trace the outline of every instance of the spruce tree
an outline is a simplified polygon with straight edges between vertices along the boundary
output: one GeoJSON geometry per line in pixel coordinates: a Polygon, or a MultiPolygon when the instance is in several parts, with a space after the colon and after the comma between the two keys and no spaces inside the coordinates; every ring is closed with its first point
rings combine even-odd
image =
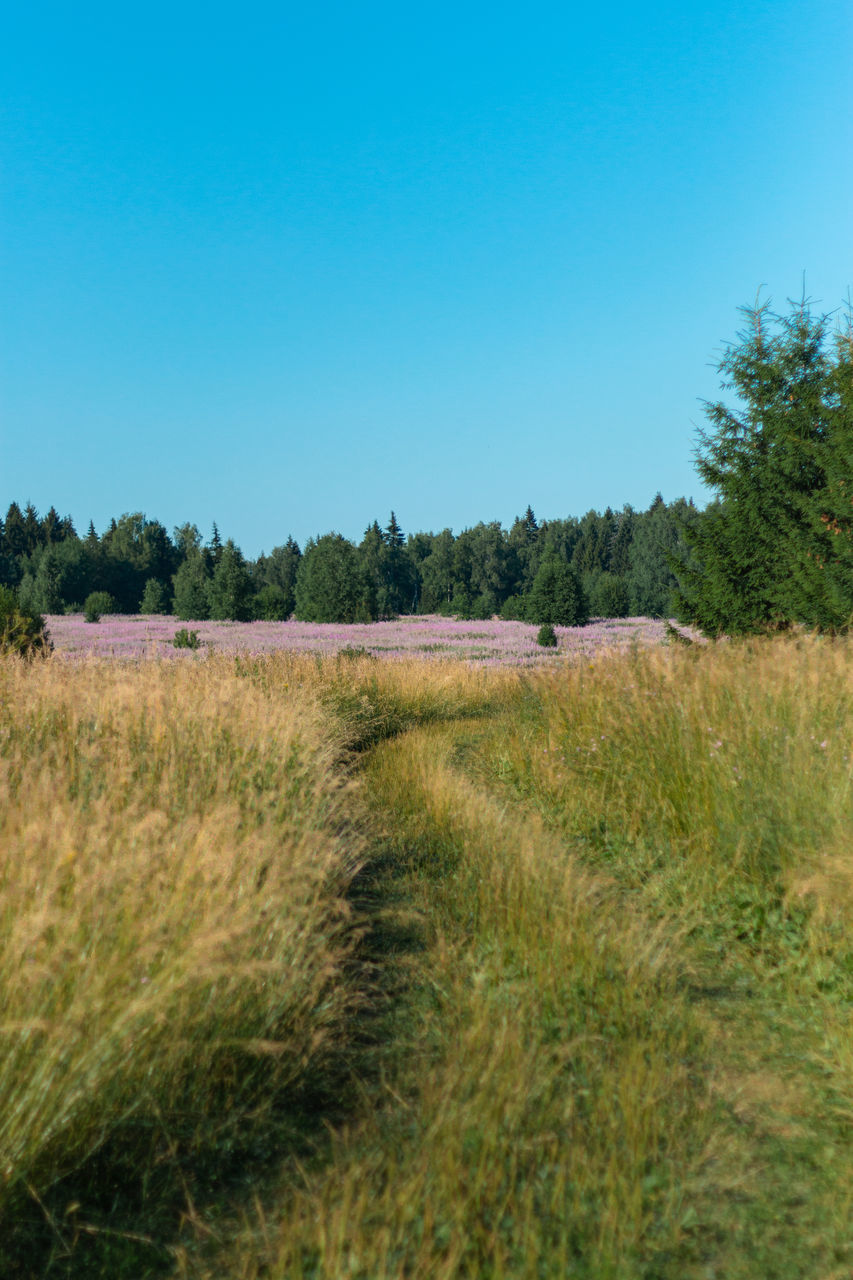
{"type": "Polygon", "coordinates": [[[251,617],[250,603],[252,594],[251,581],[243,554],[230,538],[223,546],[208,589],[211,619],[245,621],[251,617]]]}
{"type": "Polygon", "coordinates": [[[853,317],[848,313],[846,325],[835,336],[835,350],[829,390],[826,434],[819,447],[823,483],[803,504],[807,522],[806,537],[792,551],[793,569],[789,586],[795,617],[809,625],[828,632],[848,631],[853,627],[853,317]]]}
{"type": "Polygon", "coordinates": [[[533,623],[569,626],[584,626],[589,619],[589,606],[579,576],[567,562],[551,552],[543,557],[526,605],[527,619],[533,623]]]}
{"type": "Polygon", "coordinates": [[[824,350],[826,319],[813,317],[805,303],[795,306],[786,317],[775,316],[767,303],[743,309],[749,323],[719,362],[723,390],[734,392],[737,402],[734,408],[719,400],[705,406],[710,428],[700,432],[696,469],[719,498],[685,534],[696,555],[699,566],[685,569],[677,600],[679,616],[693,620],[709,634],[757,632],[789,623],[797,612],[791,589],[793,570],[808,530],[810,499],[824,483],[821,445],[826,435],[830,364],[824,350]]]}

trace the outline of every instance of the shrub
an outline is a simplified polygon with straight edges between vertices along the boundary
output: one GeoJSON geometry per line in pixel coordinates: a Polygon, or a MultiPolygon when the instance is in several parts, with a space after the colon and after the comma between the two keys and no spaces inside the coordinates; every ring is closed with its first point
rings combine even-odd
{"type": "Polygon", "coordinates": [[[337,651],[336,657],[340,659],[349,660],[369,659],[375,660],[377,656],[363,646],[358,646],[348,645],[337,651]]]}
{"type": "Polygon", "coordinates": [[[528,603],[528,616],[531,622],[542,624],[547,623],[567,626],[582,626],[587,623],[589,614],[588,601],[578,575],[564,559],[554,553],[548,553],[542,560],[531,590],[528,603]]]}
{"type": "Polygon", "coordinates": [[[140,605],[140,612],[144,614],[154,614],[163,615],[168,613],[168,593],[164,584],[155,578],[148,578],[146,582],[140,605]]]}
{"type": "Polygon", "coordinates": [[[54,648],[46,629],[44,618],[21,605],[14,590],[0,585],[0,654],[10,653],[28,659],[38,656],[47,656],[54,648]]]}
{"type": "Polygon", "coordinates": [[[558,643],[558,639],[555,631],[553,625],[545,622],[540,628],[537,635],[537,644],[543,647],[557,647],[558,643]]]}
{"type": "Polygon", "coordinates": [[[599,577],[592,593],[592,610],[596,615],[606,618],[620,618],[629,616],[630,604],[629,594],[623,578],[615,573],[603,572],[599,577]]]}
{"type": "Polygon", "coordinates": [[[195,630],[190,631],[186,628],[181,628],[176,632],[172,642],[173,646],[179,649],[184,648],[193,650],[197,650],[201,644],[198,634],[195,630]]]}
{"type": "Polygon", "coordinates": [[[523,596],[515,595],[510,595],[503,604],[500,610],[500,616],[502,620],[509,621],[526,621],[526,601],[523,596]]]}
{"type": "Polygon", "coordinates": [[[256,619],[268,621],[285,621],[290,616],[291,608],[291,602],[283,588],[274,584],[265,584],[255,595],[251,603],[252,616],[256,619]]]}
{"type": "Polygon", "coordinates": [[[107,591],[95,591],[88,595],[84,603],[84,614],[86,623],[98,623],[102,614],[114,613],[116,606],[114,599],[107,591]]]}

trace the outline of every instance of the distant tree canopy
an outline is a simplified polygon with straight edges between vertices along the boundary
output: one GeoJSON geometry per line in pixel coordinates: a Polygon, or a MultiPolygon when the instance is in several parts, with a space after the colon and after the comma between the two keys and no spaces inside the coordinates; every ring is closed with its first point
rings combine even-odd
{"type": "Polygon", "coordinates": [[[853,329],[850,322],[831,334],[828,316],[815,317],[804,302],[777,316],[767,304],[742,309],[748,323],[719,363],[723,389],[735,394],[734,406],[718,401],[705,406],[710,426],[700,434],[697,466],[702,479],[717,493],[717,500],[701,514],[681,524],[687,555],[676,550],[669,563],[679,562],[678,612],[711,635],[754,633],[798,623],[829,632],[848,630],[853,619],[853,329]]]}
{"type": "Polygon", "coordinates": [[[295,615],[299,620],[334,623],[351,623],[357,621],[370,621],[376,616],[369,606],[370,588],[367,570],[354,545],[338,533],[331,533],[314,540],[309,540],[298,571],[295,592],[295,615]]]}
{"type": "Polygon", "coordinates": [[[389,618],[399,614],[441,612],[469,618],[508,617],[531,620],[545,608],[546,582],[560,577],[563,603],[559,618],[581,618],[590,608],[595,613],[668,613],[677,583],[677,560],[693,564],[684,529],[700,517],[696,507],[682,499],[668,506],[658,494],[647,513],[624,509],[540,522],[530,507],[506,531],[497,521],[479,523],[456,534],[449,529],[405,535],[393,510],[385,525],[374,519],[357,545],[335,532],[309,541],[303,553],[293,537],[248,562],[233,539],[224,540],[215,524],[207,544],[194,523],[179,524],[170,537],[163,525],[139,512],[121,515],[99,536],[91,522],[81,539],[69,517],[61,518],[53,507],[42,519],[33,506],[11,503],[0,525],[0,583],[15,589],[22,606],[37,613],[79,612],[92,593],[107,592],[120,612],[168,612],[185,621],[214,618],[283,620],[293,615],[305,620],[337,622],[389,618]],[[543,562],[552,566],[540,578],[543,562]]]}

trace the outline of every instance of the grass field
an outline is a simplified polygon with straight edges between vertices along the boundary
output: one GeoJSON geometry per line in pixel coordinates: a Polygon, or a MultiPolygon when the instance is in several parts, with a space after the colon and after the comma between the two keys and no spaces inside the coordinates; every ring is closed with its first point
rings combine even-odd
{"type": "Polygon", "coordinates": [[[0,845],[3,927],[0,945],[0,1276],[271,1280],[514,1278],[843,1277],[853,1276],[853,859],[850,842],[853,657],[848,644],[800,637],[751,644],[641,648],[529,670],[354,656],[209,656],[203,663],[5,662],[0,665],[0,845]]]}

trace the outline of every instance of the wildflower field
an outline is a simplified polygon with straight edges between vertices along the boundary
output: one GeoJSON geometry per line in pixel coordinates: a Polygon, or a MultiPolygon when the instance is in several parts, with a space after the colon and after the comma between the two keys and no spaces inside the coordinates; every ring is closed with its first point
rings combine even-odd
{"type": "Polygon", "coordinates": [[[853,870],[850,838],[853,652],[848,642],[802,636],[712,645],[664,645],[636,618],[587,651],[561,628],[558,650],[535,653],[535,627],[422,619],[347,630],[286,624],[193,624],[205,644],[195,653],[171,649],[175,619],[49,619],[57,652],[45,660],[0,659],[0,1277],[225,1280],[679,1280],[849,1277],[853,1272],[853,870]]]}
{"type": "MultiPolygon", "coordinates": [[[[169,657],[175,653],[172,642],[178,627],[196,632],[201,647],[209,652],[243,652],[258,654],[282,651],[334,655],[344,649],[361,649],[387,659],[460,658],[492,665],[528,665],[541,662],[548,654],[536,642],[538,628],[532,624],[499,620],[469,621],[432,615],[405,616],[392,621],[361,624],[327,624],[292,621],[251,623],[206,621],[178,622],[175,618],[159,615],[105,615],[96,623],[87,623],[82,614],[47,616],[48,629],[59,654],[91,654],[108,657],[169,657]]],[[[557,627],[560,653],[585,656],[603,648],[659,644],[665,637],[665,622],[639,617],[595,620],[583,627],[557,627]]]]}

